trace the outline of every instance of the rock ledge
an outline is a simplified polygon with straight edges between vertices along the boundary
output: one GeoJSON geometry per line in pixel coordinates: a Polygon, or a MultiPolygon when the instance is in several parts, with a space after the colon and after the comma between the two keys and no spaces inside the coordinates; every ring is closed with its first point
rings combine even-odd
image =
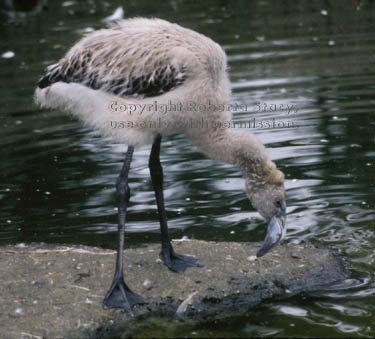
{"type": "MultiPolygon", "coordinates": [[[[220,243],[192,240],[172,242],[177,252],[196,256],[204,268],[190,268],[183,274],[172,273],[163,265],[158,257],[160,245],[151,245],[143,248],[129,249],[125,250],[125,271],[127,284],[136,292],[148,299],[149,303],[145,305],[137,305],[134,310],[138,320],[163,316],[199,322],[244,314],[254,306],[269,298],[283,298],[320,287],[346,278],[348,274],[340,258],[327,249],[319,249],[312,246],[303,246],[279,247],[260,259],[255,259],[256,248],[253,244],[224,242],[220,243]]],[[[39,244],[21,245],[0,247],[0,263],[1,267],[0,284],[2,295],[0,306],[0,333],[9,338],[103,337],[110,332],[110,328],[119,327],[132,321],[127,314],[119,310],[102,310],[102,299],[112,280],[115,256],[115,251],[83,246],[67,246],[39,244]]]]}

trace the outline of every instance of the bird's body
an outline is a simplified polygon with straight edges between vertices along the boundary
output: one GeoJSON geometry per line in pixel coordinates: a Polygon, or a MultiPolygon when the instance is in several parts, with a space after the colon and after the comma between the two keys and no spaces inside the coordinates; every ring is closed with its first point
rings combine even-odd
{"type": "Polygon", "coordinates": [[[37,94],[37,101],[43,106],[68,111],[82,119],[86,123],[121,142],[132,145],[152,143],[156,135],[183,132],[191,126],[197,126],[202,118],[211,124],[215,121],[231,121],[231,114],[229,110],[223,110],[219,116],[213,112],[212,105],[228,104],[230,94],[230,86],[226,70],[226,56],[221,47],[210,39],[198,33],[163,20],[138,18],[126,20],[119,25],[110,29],[100,30],[84,38],[74,46],[57,64],[50,66],[49,70],[39,83],[40,89],[37,94]],[[48,88],[48,95],[44,95],[43,88],[48,88]]]}
{"type": "Polygon", "coordinates": [[[230,106],[230,85],[227,72],[226,55],[219,45],[203,35],[160,19],[136,18],[122,21],[119,25],[92,33],[74,45],[58,63],[49,67],[46,74],[40,81],[34,98],[40,106],[66,111],[78,117],[85,123],[129,146],[127,156],[117,184],[119,203],[119,244],[115,278],[113,284],[104,301],[105,307],[123,307],[131,311],[132,304],[143,301],[138,296],[133,294],[122,281],[122,259],[123,233],[126,211],[129,200],[129,191],[127,179],[134,146],[153,143],[149,165],[157,201],[162,235],[162,259],[169,268],[175,271],[182,271],[188,267],[198,265],[193,258],[180,256],[174,252],[169,242],[162,190],[163,175],[159,158],[161,136],[179,132],[183,133],[208,156],[216,160],[234,164],[242,170],[247,194],[253,205],[266,220],[270,221],[268,243],[262,250],[262,256],[281,239],[284,223],[280,221],[285,214],[284,176],[269,159],[264,147],[256,137],[249,133],[232,128],[230,106]]]}

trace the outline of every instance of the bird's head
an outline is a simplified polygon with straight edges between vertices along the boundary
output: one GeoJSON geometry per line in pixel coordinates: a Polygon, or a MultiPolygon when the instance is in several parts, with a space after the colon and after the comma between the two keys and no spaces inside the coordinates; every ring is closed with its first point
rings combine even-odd
{"type": "Polygon", "coordinates": [[[251,175],[245,177],[246,181],[246,192],[252,204],[268,223],[267,234],[262,248],[258,251],[257,255],[258,257],[262,256],[279,243],[285,235],[286,231],[286,201],[284,183],[284,174],[278,170],[273,162],[267,161],[267,167],[260,173],[251,173],[251,175]]]}

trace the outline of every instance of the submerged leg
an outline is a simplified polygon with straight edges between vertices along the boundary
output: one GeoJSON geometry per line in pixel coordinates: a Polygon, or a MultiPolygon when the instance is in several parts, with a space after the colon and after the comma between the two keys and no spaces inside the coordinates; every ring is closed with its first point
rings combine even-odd
{"type": "Polygon", "coordinates": [[[165,209],[164,207],[163,184],[163,173],[160,161],[160,150],[161,136],[157,135],[153,144],[149,160],[149,165],[151,177],[155,193],[158,210],[161,232],[161,242],[162,248],[160,254],[160,256],[166,266],[171,270],[177,272],[184,272],[187,267],[202,267],[197,262],[196,258],[189,256],[185,256],[178,254],[174,251],[169,239],[167,222],[165,209]]]}
{"type": "Polygon", "coordinates": [[[114,308],[122,308],[128,311],[133,317],[132,307],[134,304],[145,303],[144,299],[130,290],[124,281],[123,274],[123,260],[124,236],[126,216],[126,212],[128,205],[130,196],[130,192],[128,184],[128,175],[134,149],[134,146],[129,146],[127,152],[121,171],[116,183],[116,187],[118,200],[118,243],[116,263],[114,278],[112,284],[103,301],[103,307],[107,309],[114,308]]]}

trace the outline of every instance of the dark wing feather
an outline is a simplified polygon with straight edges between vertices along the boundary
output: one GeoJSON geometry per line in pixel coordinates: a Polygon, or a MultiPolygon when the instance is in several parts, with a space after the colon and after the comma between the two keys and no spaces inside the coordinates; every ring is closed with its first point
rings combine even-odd
{"type": "Polygon", "coordinates": [[[155,62],[155,69],[149,69],[143,72],[138,70],[143,68],[133,67],[138,55],[130,55],[134,58],[129,62],[130,72],[122,72],[120,68],[126,68],[126,60],[130,57],[129,53],[123,55],[123,60],[111,60],[118,57],[116,45],[112,50],[101,56],[102,65],[98,65],[97,59],[93,58],[93,53],[89,50],[68,56],[56,64],[49,67],[46,74],[41,78],[38,84],[39,88],[45,88],[56,82],[79,83],[96,90],[100,89],[106,92],[122,97],[132,96],[151,97],[160,95],[182,84],[186,79],[185,70],[183,66],[178,69],[170,63],[166,62],[155,62]],[[117,67],[115,74],[107,74],[106,69],[111,73],[112,68],[107,65],[119,64],[122,67],[117,67]],[[138,71],[131,71],[136,68],[138,71]]]}

